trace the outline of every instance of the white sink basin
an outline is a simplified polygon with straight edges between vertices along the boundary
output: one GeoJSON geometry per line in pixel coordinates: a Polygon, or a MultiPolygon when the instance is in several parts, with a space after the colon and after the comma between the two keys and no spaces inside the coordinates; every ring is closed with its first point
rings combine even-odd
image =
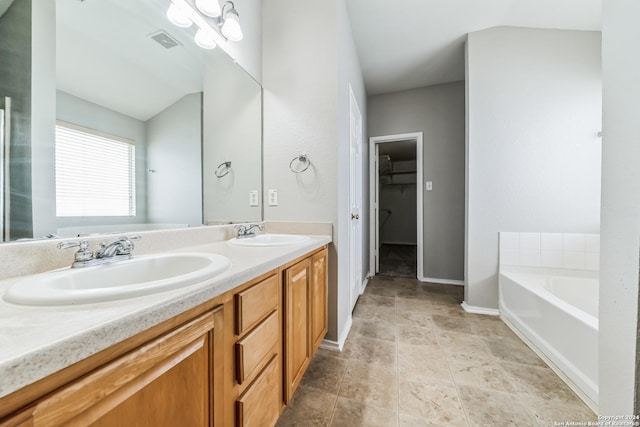
{"type": "Polygon", "coordinates": [[[215,254],[199,253],[173,253],[150,256],[142,256],[114,263],[75,269],[67,268],[26,277],[9,287],[3,297],[5,301],[18,304],[47,306],[92,303],[136,297],[184,287],[200,282],[218,275],[230,267],[231,263],[227,257],[215,254]]]}
{"type": "Polygon", "coordinates": [[[263,247],[286,246],[306,243],[312,240],[310,237],[302,235],[282,234],[260,234],[253,237],[238,239],[240,238],[234,238],[229,240],[229,244],[234,246],[257,247],[263,247]]]}

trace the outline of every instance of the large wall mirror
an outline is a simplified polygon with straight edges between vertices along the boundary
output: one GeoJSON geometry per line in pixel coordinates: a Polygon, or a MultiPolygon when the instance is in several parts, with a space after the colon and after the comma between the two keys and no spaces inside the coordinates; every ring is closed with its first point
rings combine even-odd
{"type": "Polygon", "coordinates": [[[180,28],[167,21],[166,12],[171,0],[0,0],[0,129],[3,136],[2,163],[2,241],[56,236],[68,237],[111,232],[115,233],[261,220],[261,172],[262,108],[260,84],[220,49],[204,50],[194,43],[195,28],[180,28]]]}

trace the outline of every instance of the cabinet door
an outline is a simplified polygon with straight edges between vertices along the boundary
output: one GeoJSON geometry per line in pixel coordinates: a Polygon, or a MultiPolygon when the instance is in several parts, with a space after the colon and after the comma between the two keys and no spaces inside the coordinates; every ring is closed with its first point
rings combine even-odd
{"type": "Polygon", "coordinates": [[[311,327],[312,349],[314,353],[318,349],[328,330],[328,285],[327,280],[328,274],[327,269],[328,253],[325,249],[311,257],[311,281],[310,285],[311,293],[311,327]]]}
{"type": "Polygon", "coordinates": [[[213,407],[215,390],[220,390],[213,383],[213,372],[217,351],[213,346],[221,343],[219,335],[223,328],[214,327],[218,321],[223,322],[222,311],[220,307],[128,353],[44,398],[15,418],[32,426],[72,425],[83,426],[174,426],[181,425],[210,427],[214,425],[214,418],[220,418],[213,407]]]}
{"type": "Polygon", "coordinates": [[[285,317],[284,328],[285,348],[284,355],[285,362],[284,376],[285,386],[284,395],[285,403],[289,403],[311,359],[310,310],[310,259],[306,259],[285,270],[285,297],[285,317]]]}

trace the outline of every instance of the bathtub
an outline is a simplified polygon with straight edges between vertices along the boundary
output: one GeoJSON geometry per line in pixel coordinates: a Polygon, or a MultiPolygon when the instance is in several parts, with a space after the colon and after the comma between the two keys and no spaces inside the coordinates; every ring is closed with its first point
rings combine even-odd
{"type": "Polygon", "coordinates": [[[561,372],[572,388],[595,410],[598,402],[598,296],[599,286],[598,273],[589,271],[553,269],[502,265],[500,269],[499,282],[499,308],[501,317],[532,345],[555,368],[561,372]]]}

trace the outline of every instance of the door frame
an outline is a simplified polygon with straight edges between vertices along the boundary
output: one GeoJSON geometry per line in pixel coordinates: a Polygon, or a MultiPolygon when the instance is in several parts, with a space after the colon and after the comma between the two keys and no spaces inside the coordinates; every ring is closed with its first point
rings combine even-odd
{"type": "Polygon", "coordinates": [[[412,140],[416,142],[416,186],[417,206],[416,213],[417,225],[416,229],[417,241],[417,268],[416,275],[418,280],[425,281],[423,269],[423,245],[424,241],[423,234],[423,184],[423,132],[408,133],[379,136],[369,138],[370,151],[369,159],[370,181],[370,194],[369,198],[370,214],[370,248],[369,252],[370,258],[369,262],[371,274],[376,275],[378,268],[378,253],[379,211],[378,207],[379,193],[379,171],[377,163],[379,148],[379,144],[412,140]]]}

